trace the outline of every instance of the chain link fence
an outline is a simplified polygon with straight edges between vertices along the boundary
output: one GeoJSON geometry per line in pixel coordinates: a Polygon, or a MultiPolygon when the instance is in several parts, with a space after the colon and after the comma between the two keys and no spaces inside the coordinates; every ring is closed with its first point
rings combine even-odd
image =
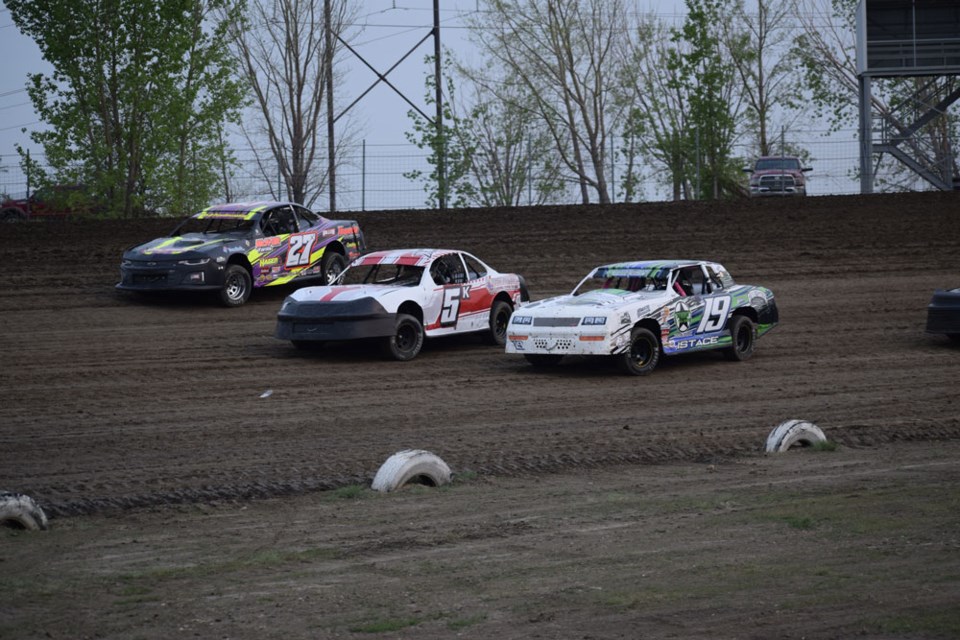
{"type": "MultiPolygon", "coordinates": [[[[431,168],[427,161],[428,153],[412,144],[381,144],[359,143],[344,153],[336,176],[337,211],[385,210],[431,208],[423,182],[410,179],[404,176],[417,169],[429,174],[431,168]]],[[[798,143],[810,154],[806,164],[814,169],[808,174],[808,195],[859,194],[859,149],[854,130],[834,132],[812,132],[798,143]]],[[[281,176],[263,176],[251,150],[237,150],[238,163],[231,180],[231,199],[238,201],[274,197],[283,189],[281,176]]],[[[9,154],[0,156],[0,191],[6,197],[25,198],[28,190],[28,181],[21,169],[18,156],[9,154]]],[[[648,168],[643,170],[634,201],[660,201],[670,199],[671,194],[665,177],[648,168]]],[[[619,184],[628,168],[625,161],[614,159],[608,166],[608,180],[617,187],[612,195],[615,202],[623,202],[623,194],[619,184]]],[[[577,204],[580,200],[575,183],[571,180],[571,188],[553,204],[577,204]]],[[[321,212],[330,210],[328,193],[321,193],[312,204],[313,209],[321,212]]],[[[745,165],[752,163],[752,150],[744,144],[735,148],[734,155],[743,159],[745,165]]],[[[912,189],[927,190],[933,188],[917,179],[912,189]]],[[[35,154],[33,158],[43,164],[43,157],[35,154]]],[[[324,159],[317,167],[326,168],[324,159]]],[[[34,183],[30,188],[31,193],[37,187],[34,183]]]]}

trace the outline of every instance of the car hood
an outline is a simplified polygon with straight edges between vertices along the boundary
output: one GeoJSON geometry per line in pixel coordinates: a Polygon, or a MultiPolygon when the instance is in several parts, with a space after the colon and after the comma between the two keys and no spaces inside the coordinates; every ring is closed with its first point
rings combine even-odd
{"type": "Polygon", "coordinates": [[[349,302],[365,298],[383,299],[392,297],[397,294],[408,296],[419,289],[415,287],[387,285],[336,285],[334,286],[314,286],[301,288],[290,294],[289,298],[298,302],[349,302]]]}
{"type": "Polygon", "coordinates": [[[223,251],[229,253],[233,251],[246,251],[252,246],[252,242],[246,239],[239,239],[235,236],[189,234],[184,236],[164,237],[133,247],[126,252],[126,257],[134,257],[138,255],[148,257],[174,256],[193,253],[213,254],[223,251]]]}
{"type": "Polygon", "coordinates": [[[600,315],[618,311],[624,308],[631,308],[641,306],[648,306],[652,307],[667,303],[674,296],[662,291],[655,291],[627,292],[620,290],[605,291],[600,289],[577,296],[569,295],[560,296],[529,303],[523,306],[523,312],[542,317],[546,317],[575,314],[580,315],[600,315]]]}

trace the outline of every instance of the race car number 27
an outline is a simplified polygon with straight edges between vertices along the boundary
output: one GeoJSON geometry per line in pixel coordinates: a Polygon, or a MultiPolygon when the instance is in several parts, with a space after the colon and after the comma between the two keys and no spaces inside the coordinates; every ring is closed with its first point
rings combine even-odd
{"type": "Polygon", "coordinates": [[[302,266],[308,266],[310,262],[312,248],[317,239],[317,233],[306,233],[291,235],[289,239],[289,247],[286,260],[286,268],[292,268],[302,266]]]}
{"type": "Polygon", "coordinates": [[[705,299],[705,306],[702,318],[696,333],[708,333],[720,330],[725,324],[730,311],[731,301],[730,296],[718,296],[705,299]]]}

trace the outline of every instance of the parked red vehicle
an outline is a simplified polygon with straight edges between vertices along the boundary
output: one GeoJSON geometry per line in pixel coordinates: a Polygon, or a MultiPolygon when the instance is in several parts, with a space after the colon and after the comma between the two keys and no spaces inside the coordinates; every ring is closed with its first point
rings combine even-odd
{"type": "Polygon", "coordinates": [[[95,211],[96,207],[82,185],[57,185],[38,189],[30,197],[20,199],[6,198],[0,205],[0,221],[9,222],[14,222],[32,219],[59,219],[77,215],[87,214],[95,211]]]}
{"type": "Polygon", "coordinates": [[[803,196],[807,194],[805,172],[813,171],[811,167],[803,167],[799,158],[792,156],[767,156],[758,158],[752,168],[744,168],[743,171],[750,174],[749,183],[749,192],[751,197],[764,196],[803,196]]]}

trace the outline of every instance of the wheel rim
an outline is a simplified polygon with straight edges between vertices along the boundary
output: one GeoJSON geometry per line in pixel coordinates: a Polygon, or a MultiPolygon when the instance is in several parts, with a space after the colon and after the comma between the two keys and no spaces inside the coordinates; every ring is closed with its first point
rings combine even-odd
{"type": "Polygon", "coordinates": [[[334,260],[327,269],[325,273],[326,281],[327,285],[333,283],[343,270],[341,266],[338,261],[334,260]]]}
{"type": "Polygon", "coordinates": [[[408,324],[404,324],[398,328],[395,338],[395,342],[398,350],[405,353],[410,351],[415,347],[417,340],[417,333],[414,327],[413,327],[408,324]]]}
{"type": "Polygon", "coordinates": [[[652,357],[653,351],[652,347],[648,340],[641,338],[634,340],[631,346],[630,357],[635,366],[640,367],[646,366],[650,361],[652,357]]]}
{"type": "Polygon", "coordinates": [[[226,296],[232,300],[239,300],[243,298],[246,288],[242,277],[238,275],[233,275],[228,280],[226,286],[226,296]]]}
{"type": "Polygon", "coordinates": [[[494,327],[494,331],[497,337],[505,337],[510,317],[510,313],[502,312],[495,317],[494,327]]]}

